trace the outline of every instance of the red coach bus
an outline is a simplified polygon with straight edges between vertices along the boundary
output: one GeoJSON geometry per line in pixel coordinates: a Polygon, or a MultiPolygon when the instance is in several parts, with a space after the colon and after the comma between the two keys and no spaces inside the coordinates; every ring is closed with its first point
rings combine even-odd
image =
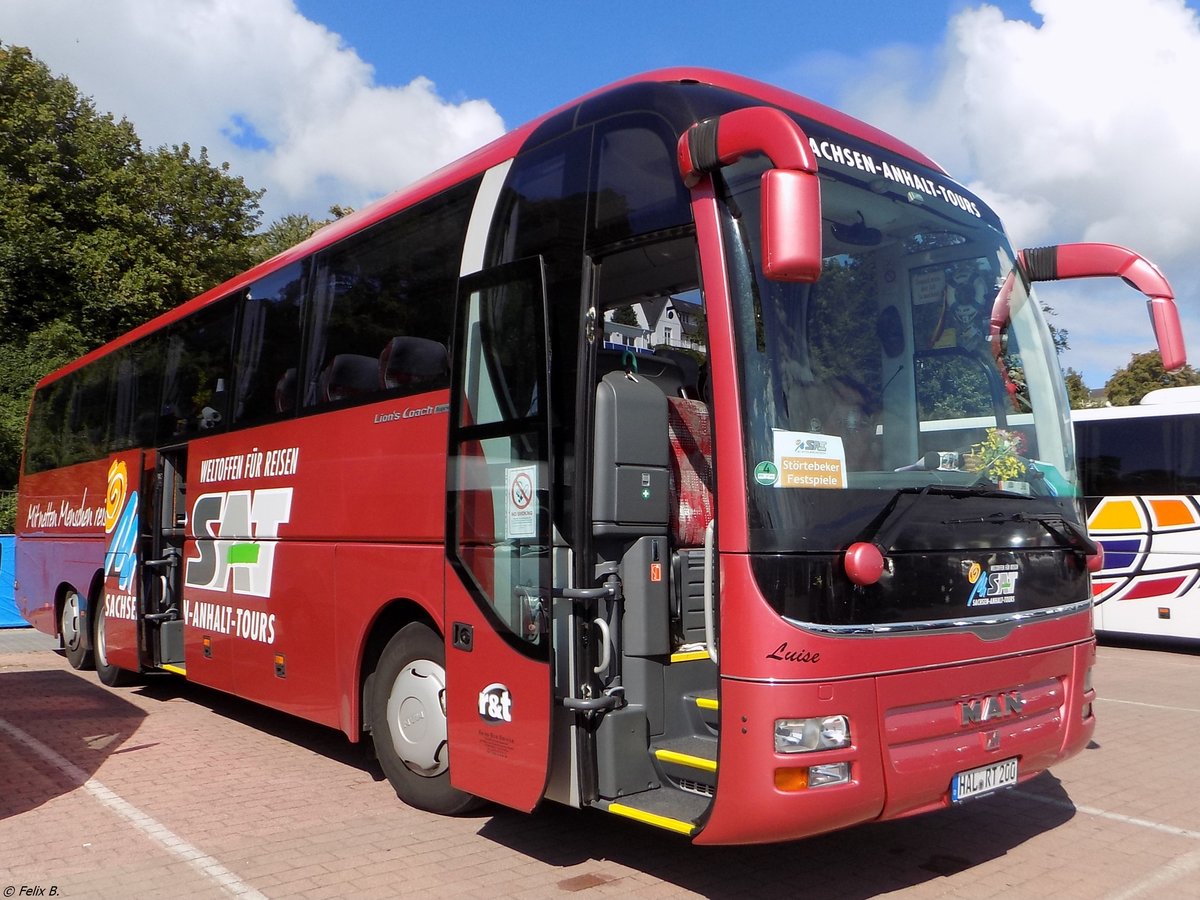
{"type": "Polygon", "coordinates": [[[486,799],[530,811],[544,798],[630,817],[712,844],[777,841],[947,806],[1021,782],[1081,749],[1092,733],[1093,640],[1086,537],[1064,387],[1050,334],[1028,284],[1044,278],[1119,275],[1146,294],[1167,365],[1184,363],[1171,289],[1151,265],[1123,248],[1085,244],[1014,253],[993,211],[916,150],[858,121],[787,92],[723,73],[681,68],[632,78],[567,105],[45,378],[32,401],[20,494],[16,592],[25,616],[110,686],[139,671],[162,670],[368,739],[401,799],[425,809],[454,814],[486,799]]]}

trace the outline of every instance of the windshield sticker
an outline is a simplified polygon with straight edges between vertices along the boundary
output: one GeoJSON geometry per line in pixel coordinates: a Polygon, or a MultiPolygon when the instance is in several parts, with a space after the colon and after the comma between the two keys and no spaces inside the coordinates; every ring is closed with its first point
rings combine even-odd
{"type": "Polygon", "coordinates": [[[966,579],[972,586],[967,599],[967,607],[977,607],[1007,604],[1015,601],[1015,593],[1018,577],[1018,565],[1014,563],[997,563],[989,569],[974,561],[964,561],[963,566],[966,579]]]}
{"type": "Polygon", "coordinates": [[[754,480],[758,485],[770,487],[776,484],[778,479],[778,469],[774,463],[770,461],[762,461],[757,464],[753,472],[754,480]]]}
{"type": "Polygon", "coordinates": [[[774,430],[774,465],[778,473],[777,488],[793,488],[846,489],[846,460],[844,447],[841,437],[828,434],[774,430]]]}

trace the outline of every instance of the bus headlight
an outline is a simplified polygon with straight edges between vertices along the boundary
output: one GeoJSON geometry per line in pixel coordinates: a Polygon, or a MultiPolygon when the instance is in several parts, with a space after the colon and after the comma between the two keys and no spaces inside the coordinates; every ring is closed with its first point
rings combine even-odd
{"type": "Polygon", "coordinates": [[[774,731],[774,745],[776,753],[797,753],[850,747],[851,739],[848,717],[840,715],[799,719],[776,719],[774,731]]]}

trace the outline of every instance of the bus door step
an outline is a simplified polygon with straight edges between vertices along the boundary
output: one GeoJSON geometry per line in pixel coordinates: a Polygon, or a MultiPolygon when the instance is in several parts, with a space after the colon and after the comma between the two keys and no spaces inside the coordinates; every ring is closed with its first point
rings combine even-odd
{"type": "Polygon", "coordinates": [[[717,735],[719,727],[719,706],[716,689],[691,692],[685,695],[684,700],[688,708],[688,719],[693,722],[693,727],[701,734],[705,733],[717,735]]]}
{"type": "Polygon", "coordinates": [[[700,818],[708,808],[709,798],[687,792],[671,786],[665,786],[614,800],[599,800],[592,804],[613,814],[638,821],[652,826],[689,836],[697,831],[700,818]]]}

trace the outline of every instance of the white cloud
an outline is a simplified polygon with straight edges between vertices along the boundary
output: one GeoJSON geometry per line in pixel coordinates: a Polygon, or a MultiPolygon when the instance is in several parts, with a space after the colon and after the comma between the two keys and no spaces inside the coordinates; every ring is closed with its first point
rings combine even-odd
{"type": "MultiPolygon", "coordinates": [[[[1200,285],[1200,172],[1197,168],[1200,116],[1195,115],[1195,92],[1200,82],[1200,21],[1182,0],[1031,0],[1034,23],[1008,19],[995,7],[984,5],[961,12],[951,20],[935,63],[916,63],[904,47],[875,52],[864,61],[854,87],[843,93],[842,106],[920,147],[997,208],[1018,247],[1074,241],[1113,242],[1133,247],[1158,263],[1175,287],[1194,361],[1200,360],[1200,309],[1195,302],[1200,285]]],[[[1064,360],[1098,387],[1135,352],[1153,347],[1147,318],[1136,293],[1088,282],[1042,294],[1060,312],[1056,323],[1069,330],[1072,349],[1064,360]]]]}
{"type": "Polygon", "coordinates": [[[302,17],[290,0],[27,0],[5,0],[0,7],[0,41],[27,47],[57,74],[65,75],[103,111],[130,119],[147,147],[190,142],[194,152],[205,145],[213,162],[224,161],[253,188],[268,188],[263,203],[266,221],[301,211],[321,218],[332,203],[357,207],[411,182],[503,133],[501,117],[485,100],[446,101],[427,78],[418,77],[403,87],[376,84],[372,68],[327,29],[302,17]]]}

